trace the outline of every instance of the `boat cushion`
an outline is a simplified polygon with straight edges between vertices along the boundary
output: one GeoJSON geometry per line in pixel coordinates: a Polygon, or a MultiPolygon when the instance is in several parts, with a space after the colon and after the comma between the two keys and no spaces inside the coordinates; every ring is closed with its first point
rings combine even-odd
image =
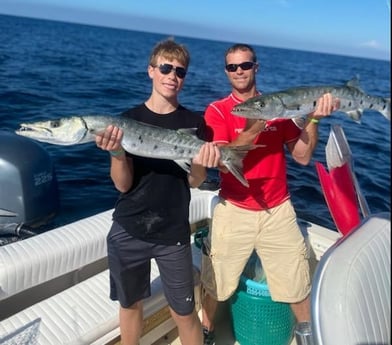
{"type": "MultiPolygon", "coordinates": [[[[15,344],[16,338],[18,345],[24,344],[20,338],[25,336],[29,344],[51,345],[56,344],[98,344],[108,333],[113,332],[118,335],[118,303],[109,299],[109,271],[107,269],[80,282],[76,273],[74,285],[56,294],[1,320],[0,325],[0,344],[15,344]]],[[[106,257],[106,235],[110,228],[112,209],[99,214],[47,232],[25,240],[0,247],[0,310],[9,300],[18,301],[18,296],[29,289],[46,284],[64,274],[80,269],[86,265],[106,257]]],[[[218,198],[215,192],[207,191],[193,190],[189,218],[191,224],[210,218],[218,198]]],[[[157,266],[153,259],[151,270],[152,296],[145,301],[144,308],[145,319],[153,315],[167,305],[162,289],[157,266]]],[[[200,251],[192,242],[194,265],[200,266],[200,251]]]]}
{"type": "Polygon", "coordinates": [[[390,344],[391,338],[391,279],[391,242],[390,213],[374,215],[367,219],[357,228],[328,249],[321,259],[313,279],[312,296],[312,327],[316,345],[356,344],[360,345],[371,344],[385,345],[390,344]]]}
{"type": "MultiPolygon", "coordinates": [[[[27,289],[38,285],[65,274],[79,269],[89,264],[106,257],[106,237],[112,222],[111,216],[113,209],[98,214],[57,228],[27,239],[0,247],[0,301],[27,289]]],[[[191,225],[204,219],[211,218],[213,209],[217,202],[218,198],[215,192],[192,189],[189,219],[191,225]]],[[[80,280],[76,271],[72,278],[76,283],[80,280]]]]}

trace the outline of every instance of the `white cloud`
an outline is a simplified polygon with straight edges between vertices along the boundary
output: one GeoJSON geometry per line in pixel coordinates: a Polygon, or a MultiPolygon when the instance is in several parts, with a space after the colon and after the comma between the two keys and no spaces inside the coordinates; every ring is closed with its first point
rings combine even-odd
{"type": "Polygon", "coordinates": [[[375,40],[371,40],[371,41],[364,42],[360,44],[360,46],[365,47],[376,49],[379,49],[380,48],[380,44],[375,40]]]}

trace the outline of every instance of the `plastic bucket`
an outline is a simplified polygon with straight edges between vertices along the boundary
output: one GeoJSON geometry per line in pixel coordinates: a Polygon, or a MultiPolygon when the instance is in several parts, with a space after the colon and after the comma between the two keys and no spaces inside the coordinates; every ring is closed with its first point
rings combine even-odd
{"type": "Polygon", "coordinates": [[[289,304],[276,302],[271,299],[267,284],[256,282],[241,276],[240,286],[230,300],[230,306],[233,330],[236,340],[242,345],[289,345],[293,337],[293,330],[295,323],[295,318],[292,312],[289,304]]]}

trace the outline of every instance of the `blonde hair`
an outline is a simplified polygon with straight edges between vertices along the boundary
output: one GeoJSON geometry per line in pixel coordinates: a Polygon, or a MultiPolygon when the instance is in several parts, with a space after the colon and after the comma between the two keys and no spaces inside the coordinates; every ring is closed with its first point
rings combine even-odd
{"type": "Polygon", "coordinates": [[[188,68],[190,61],[190,56],[189,52],[185,46],[181,44],[176,43],[173,38],[168,38],[168,39],[158,42],[154,47],[152,51],[150,56],[149,63],[152,66],[156,66],[158,57],[161,56],[169,60],[169,61],[178,60],[182,64],[183,64],[185,68],[188,68]]]}

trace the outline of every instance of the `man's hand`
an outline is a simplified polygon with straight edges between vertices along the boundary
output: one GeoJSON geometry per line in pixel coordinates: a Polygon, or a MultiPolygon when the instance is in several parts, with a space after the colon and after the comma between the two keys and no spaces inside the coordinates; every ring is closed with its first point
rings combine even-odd
{"type": "Polygon", "coordinates": [[[198,154],[192,159],[192,163],[195,164],[203,166],[207,168],[211,168],[218,167],[219,163],[221,159],[221,153],[217,145],[211,142],[206,142],[206,143],[202,145],[200,149],[198,154]]]}
{"type": "Polygon", "coordinates": [[[339,109],[340,105],[340,100],[337,98],[333,98],[332,94],[330,93],[326,93],[318,99],[315,110],[314,112],[309,114],[308,116],[310,119],[314,119],[319,120],[327,116],[331,115],[331,113],[339,109]]]}
{"type": "Polygon", "coordinates": [[[121,143],[123,136],[123,131],[119,128],[112,125],[109,125],[104,132],[98,133],[95,140],[97,147],[101,148],[103,150],[112,151],[116,151],[123,150],[121,144],[121,143]]]}

